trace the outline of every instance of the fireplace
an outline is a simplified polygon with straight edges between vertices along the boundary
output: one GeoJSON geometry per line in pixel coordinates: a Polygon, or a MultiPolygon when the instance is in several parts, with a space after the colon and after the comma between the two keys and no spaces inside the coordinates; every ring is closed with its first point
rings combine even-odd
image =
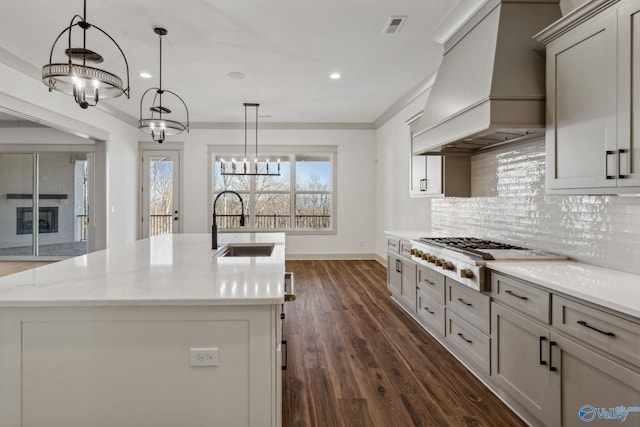
{"type": "MultiPolygon", "coordinates": [[[[39,207],[39,233],[58,233],[58,207],[39,207]]],[[[31,234],[32,232],[33,216],[31,207],[17,207],[17,235],[26,234],[31,234]]]]}

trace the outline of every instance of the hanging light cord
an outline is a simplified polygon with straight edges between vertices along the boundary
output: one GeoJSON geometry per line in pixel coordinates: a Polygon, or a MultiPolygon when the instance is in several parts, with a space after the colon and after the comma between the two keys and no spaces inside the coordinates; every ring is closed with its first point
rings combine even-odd
{"type": "Polygon", "coordinates": [[[247,155],[247,105],[245,102],[244,107],[244,138],[244,157],[246,163],[247,155]]]}
{"type": "Polygon", "coordinates": [[[162,85],[162,34],[159,34],[159,45],[160,49],[159,60],[159,92],[158,90],[159,98],[159,107],[160,105],[159,114],[160,118],[162,118],[162,92],[163,94],[162,85]]]}

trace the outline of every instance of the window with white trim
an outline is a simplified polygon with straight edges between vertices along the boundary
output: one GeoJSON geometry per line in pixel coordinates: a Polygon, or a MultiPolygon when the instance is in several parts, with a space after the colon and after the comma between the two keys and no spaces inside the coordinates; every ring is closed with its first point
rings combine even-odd
{"type": "MultiPolygon", "coordinates": [[[[336,234],[336,181],[335,176],[336,146],[264,146],[258,156],[259,172],[266,173],[268,164],[269,171],[280,170],[280,176],[269,175],[231,176],[222,174],[224,168],[228,173],[234,163],[237,171],[244,170],[244,155],[240,146],[210,146],[211,206],[219,193],[226,190],[233,190],[242,196],[244,207],[245,227],[240,227],[240,213],[242,208],[239,199],[233,195],[226,194],[219,198],[216,208],[218,230],[261,231],[282,231],[309,234],[336,234]]],[[[254,155],[248,163],[247,171],[255,172],[254,155]]]]}

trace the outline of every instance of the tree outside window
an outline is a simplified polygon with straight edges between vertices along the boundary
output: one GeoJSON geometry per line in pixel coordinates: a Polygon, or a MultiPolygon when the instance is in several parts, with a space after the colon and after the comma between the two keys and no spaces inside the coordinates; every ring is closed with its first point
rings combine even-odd
{"type": "MultiPolygon", "coordinates": [[[[277,166],[276,159],[280,160],[280,176],[223,176],[221,162],[224,158],[227,172],[233,158],[237,163],[237,168],[241,167],[243,156],[236,153],[212,155],[213,197],[225,190],[237,191],[244,199],[246,228],[257,230],[269,230],[323,232],[332,231],[334,224],[332,200],[334,196],[333,179],[333,153],[324,154],[269,153],[271,172],[277,166]]],[[[236,197],[223,195],[218,202],[216,211],[219,229],[239,229],[240,204],[236,197]]],[[[263,163],[259,172],[265,172],[266,168],[263,163]]],[[[265,162],[267,157],[259,158],[260,162],[265,162]]]]}

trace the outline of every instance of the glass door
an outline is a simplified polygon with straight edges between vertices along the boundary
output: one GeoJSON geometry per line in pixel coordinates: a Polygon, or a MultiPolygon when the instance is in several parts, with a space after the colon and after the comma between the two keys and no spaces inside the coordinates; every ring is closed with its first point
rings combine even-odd
{"type": "Polygon", "coordinates": [[[42,152],[38,153],[0,153],[0,194],[5,197],[0,196],[0,256],[23,257],[68,257],[82,255],[87,253],[89,213],[89,157],[92,153],[74,152],[42,152]]]}
{"type": "Polygon", "coordinates": [[[180,187],[179,183],[180,151],[160,151],[151,150],[142,152],[142,212],[142,238],[164,234],[180,233],[180,187]]]}

